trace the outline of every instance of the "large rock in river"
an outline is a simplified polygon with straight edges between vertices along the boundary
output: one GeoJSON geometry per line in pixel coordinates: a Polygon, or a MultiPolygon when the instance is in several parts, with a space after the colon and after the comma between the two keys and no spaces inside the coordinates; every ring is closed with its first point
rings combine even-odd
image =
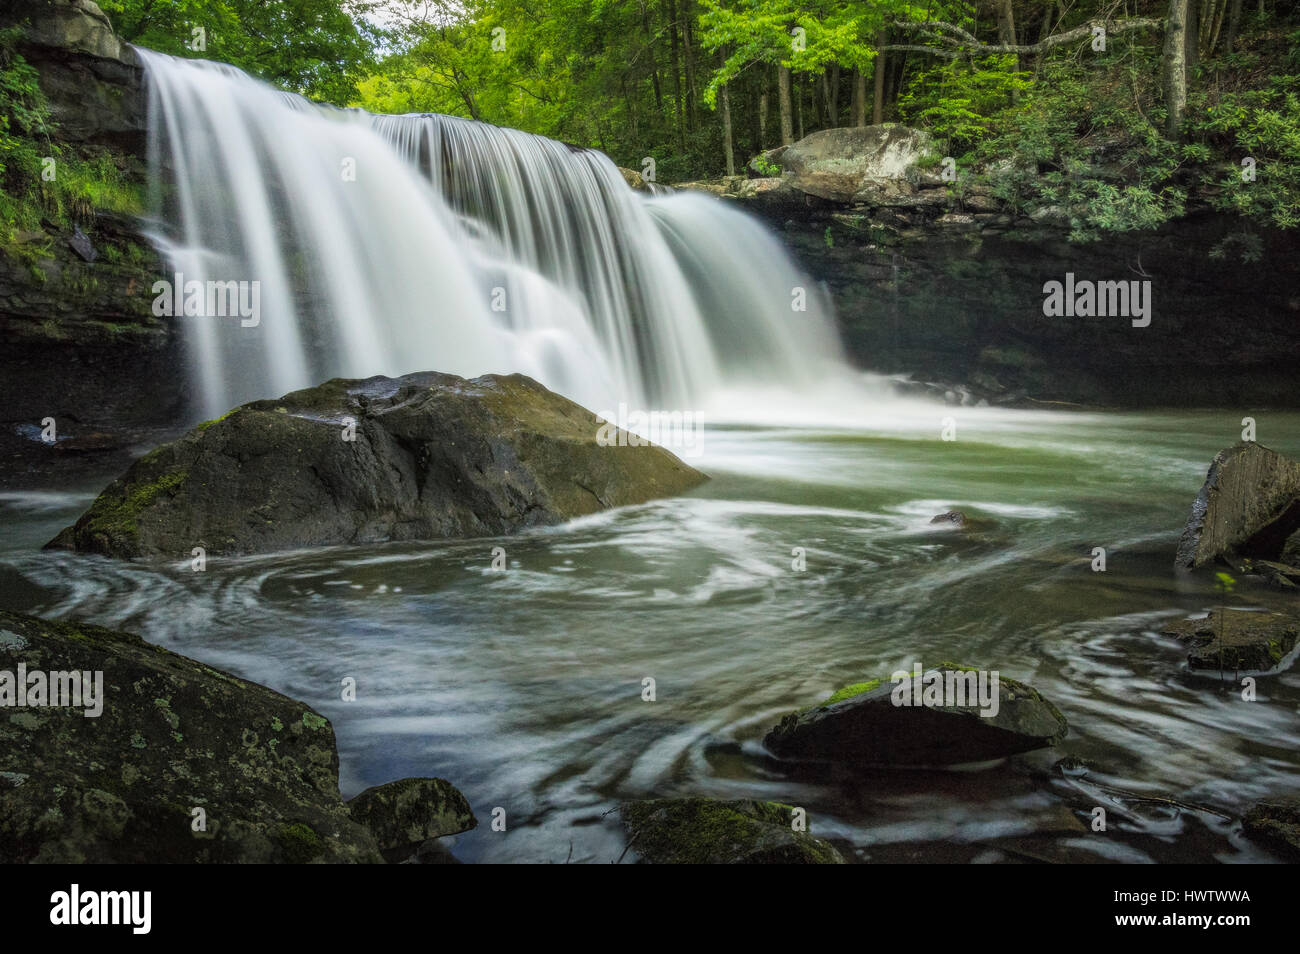
{"type": "Polygon", "coordinates": [[[629,846],[644,862],[662,864],[842,864],[845,860],[831,844],[804,831],[793,830],[793,808],[779,803],[749,800],[722,801],[698,797],[627,801],[619,807],[629,838],[629,846]]]}
{"type": "Polygon", "coordinates": [[[446,780],[439,778],[406,778],[367,789],[349,801],[348,806],[352,818],[370,830],[388,860],[398,860],[410,854],[426,841],[467,831],[477,826],[477,821],[465,796],[446,780]]]}
{"type": "Polygon", "coordinates": [[[149,556],[188,559],[195,546],[212,553],[253,553],[306,546],[499,535],[683,492],[707,478],[658,446],[613,446],[608,434],[601,442],[596,416],[523,375],[488,375],[471,380],[440,373],[417,373],[398,378],[339,379],[274,400],[251,402],[146,455],[107,488],[75,525],[64,530],[48,545],[122,557],[149,556]]]}
{"type": "Polygon", "coordinates": [[[789,184],[801,192],[832,201],[885,204],[916,191],[909,178],[916,163],[926,152],[930,141],[928,134],[905,126],[884,124],[864,127],[832,128],[813,133],[779,153],[778,161],[789,184]]]}
{"type": "Polygon", "coordinates": [[[1060,712],[1035,689],[999,674],[995,709],[990,678],[986,681],[988,706],[981,708],[977,684],[984,674],[967,667],[946,664],[900,683],[874,680],[841,689],[821,704],[787,716],[765,736],[765,746],[780,758],[792,761],[869,765],[949,765],[993,759],[1056,744],[1066,735],[1069,726],[1060,712]],[[927,687],[941,687],[933,697],[927,687]]]}
{"type": "Polygon", "coordinates": [[[1182,567],[1199,567],[1220,558],[1230,559],[1244,557],[1275,561],[1282,557],[1289,537],[1300,530],[1300,464],[1255,442],[1242,442],[1220,452],[1211,463],[1205,482],[1196,498],[1178,546],[1176,561],[1182,567]]]}
{"type": "Polygon", "coordinates": [[[351,818],[340,796],[334,734],[330,722],[303,703],[147,643],[136,636],[89,625],[52,622],[0,611],[0,862],[117,863],[250,862],[382,862],[372,834],[351,818]],[[79,706],[53,706],[49,690],[39,702],[32,694],[38,673],[69,690],[71,672],[86,672],[79,706]],[[14,694],[20,672],[25,672],[26,698],[14,694]],[[204,817],[206,830],[194,831],[197,817],[204,817]],[[96,691],[94,672],[103,673],[96,691]]]}
{"type": "Polygon", "coordinates": [[[1206,617],[1179,621],[1167,625],[1162,633],[1178,638],[1188,646],[1188,667],[1193,670],[1228,671],[1262,671],[1274,668],[1294,649],[1300,636],[1300,619],[1280,613],[1224,608],[1211,611],[1206,617]]]}

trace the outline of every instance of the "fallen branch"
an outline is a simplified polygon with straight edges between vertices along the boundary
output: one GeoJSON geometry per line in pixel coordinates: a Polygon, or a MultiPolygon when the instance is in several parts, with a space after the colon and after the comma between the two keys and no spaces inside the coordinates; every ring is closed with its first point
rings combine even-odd
{"type": "Polygon", "coordinates": [[[951,59],[964,54],[992,55],[997,54],[1040,54],[1056,47],[1091,38],[1095,27],[1104,27],[1108,36],[1136,30],[1161,29],[1166,25],[1163,20],[1151,18],[1129,18],[1116,21],[1094,20],[1066,32],[1048,37],[1034,44],[982,43],[973,35],[958,26],[940,21],[894,21],[893,27],[909,31],[927,31],[937,34],[935,39],[946,44],[947,48],[913,45],[888,45],[880,48],[884,51],[919,51],[951,59]]]}

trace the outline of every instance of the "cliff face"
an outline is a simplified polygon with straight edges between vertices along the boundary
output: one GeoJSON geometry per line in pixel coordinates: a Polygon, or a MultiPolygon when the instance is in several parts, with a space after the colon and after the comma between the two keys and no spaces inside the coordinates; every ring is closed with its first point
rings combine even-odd
{"type": "Polygon", "coordinates": [[[1122,233],[1094,243],[1071,243],[1065,211],[1047,207],[1027,216],[1012,214],[979,184],[950,189],[939,172],[920,171],[910,160],[925,152],[924,134],[896,127],[828,130],[759,157],[751,171],[760,177],[685,184],[736,202],[771,223],[805,267],[832,292],[846,346],[857,363],[865,368],[946,383],[966,401],[1015,402],[1031,399],[1125,406],[1300,406],[1294,368],[1300,349],[1300,236],[1253,227],[1192,200],[1188,215],[1157,231],[1122,233]],[[1083,314],[1072,306],[1048,315],[1051,281],[1074,303],[1089,284],[1122,283],[1116,294],[1135,296],[1124,314],[1083,314]]]}
{"type": "MultiPolygon", "coordinates": [[[[0,411],[0,481],[26,483],[51,470],[68,475],[107,456],[125,457],[141,429],[167,424],[177,418],[182,401],[176,342],[170,323],[152,316],[150,289],[165,268],[132,213],[99,208],[89,199],[75,209],[35,208],[38,225],[10,224],[0,251],[0,333],[7,343],[0,355],[0,378],[5,382],[0,411]],[[54,418],[54,443],[40,440],[43,420],[54,418]]],[[[108,165],[129,192],[144,191],[147,107],[141,67],[133,50],[116,38],[106,16],[90,0],[9,0],[0,4],[0,27],[22,26],[21,37],[14,52],[34,68],[49,110],[51,133],[49,147],[39,138],[37,148],[56,152],[55,176],[68,176],[71,162],[108,165]]]]}
{"type": "Polygon", "coordinates": [[[0,4],[0,27],[24,22],[24,38],[18,50],[40,73],[40,84],[51,106],[60,137],[70,143],[102,145],[141,157],[144,153],[146,124],[146,101],[143,85],[143,70],[133,49],[117,37],[106,14],[91,0],[8,0],[0,4]]]}

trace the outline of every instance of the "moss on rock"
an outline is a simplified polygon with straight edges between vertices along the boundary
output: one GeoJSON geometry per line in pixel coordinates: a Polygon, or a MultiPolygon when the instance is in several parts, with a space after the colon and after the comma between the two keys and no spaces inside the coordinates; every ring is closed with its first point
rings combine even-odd
{"type": "Polygon", "coordinates": [[[793,829],[793,808],[779,803],[749,800],[721,801],[707,798],[693,797],[624,802],[620,810],[629,838],[629,847],[645,862],[666,864],[841,864],[845,860],[829,842],[793,829]]]}

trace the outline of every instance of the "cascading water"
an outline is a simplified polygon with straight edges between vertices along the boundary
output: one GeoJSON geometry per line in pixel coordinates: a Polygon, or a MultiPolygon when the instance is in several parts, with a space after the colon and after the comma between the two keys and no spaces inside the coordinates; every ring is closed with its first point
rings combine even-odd
{"type": "Polygon", "coordinates": [[[183,318],[205,414],[215,414],[246,400],[273,396],[329,378],[439,370],[465,375],[522,372],[594,410],[617,406],[699,409],[730,388],[809,388],[846,373],[824,297],[763,228],[721,202],[692,194],[643,197],[631,191],[607,156],[517,131],[436,115],[385,116],[321,107],[263,84],[228,66],[140,51],[149,78],[151,178],[157,186],[155,239],[185,282],[258,282],[261,313],[254,319],[189,314],[183,318]]]}

